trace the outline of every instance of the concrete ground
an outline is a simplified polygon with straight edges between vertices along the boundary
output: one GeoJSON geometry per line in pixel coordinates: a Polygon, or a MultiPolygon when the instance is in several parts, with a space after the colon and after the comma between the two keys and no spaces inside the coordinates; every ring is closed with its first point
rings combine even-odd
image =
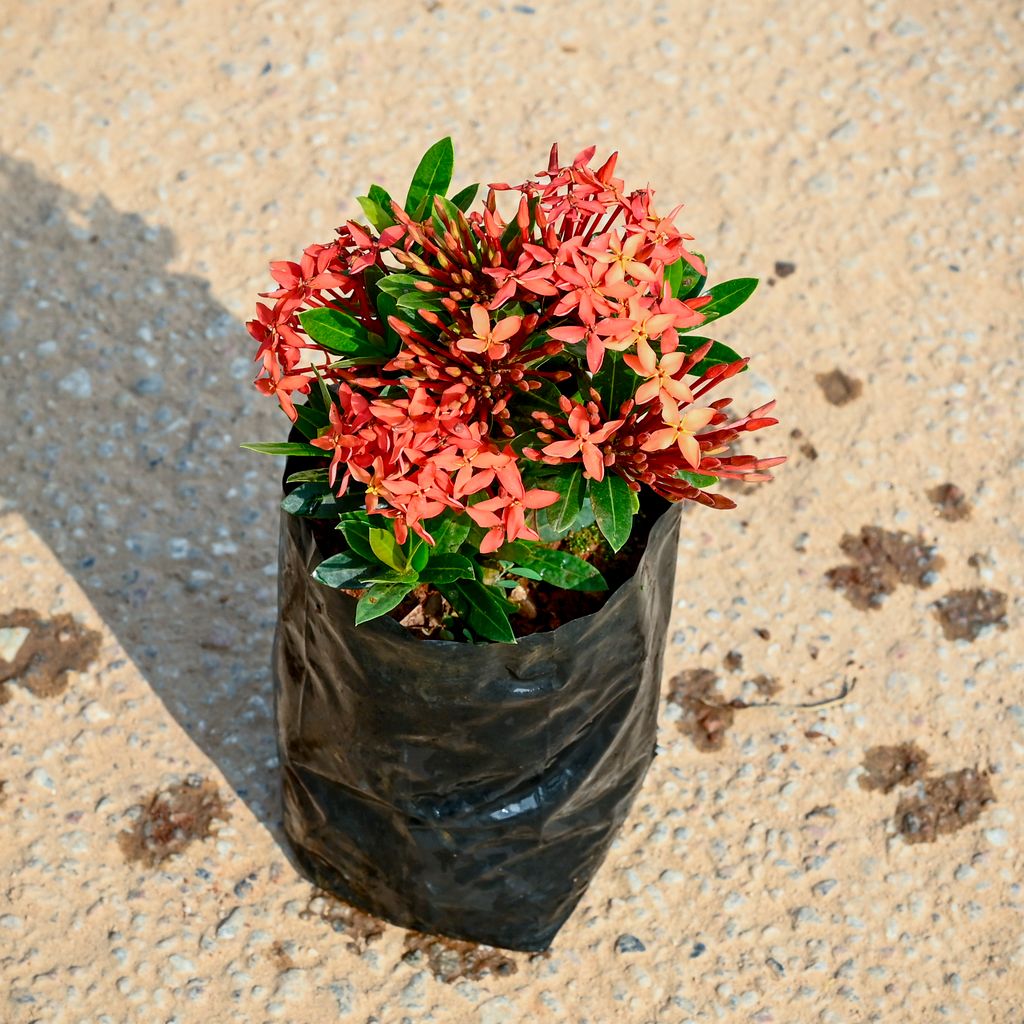
{"type": "Polygon", "coordinates": [[[1021,162],[1023,12],[1004,0],[947,5],[764,0],[731,4],[320,2],[24,2],[6,5],[2,22],[0,184],[3,477],[0,486],[0,667],[7,666],[0,727],[0,1022],[35,1022],[505,1022],[830,1024],[927,1022],[1019,1024],[1024,1003],[1024,663],[1020,505],[1024,497],[1021,162]],[[458,183],[521,178],[545,165],[548,146],[618,148],[627,183],[653,183],[710,258],[715,277],[761,276],[762,288],[719,334],[755,361],[736,387],[738,403],[778,395],[781,421],[756,450],[791,455],[773,484],[741,490],[736,512],[687,511],[657,760],[610,858],[546,959],[427,948],[318,899],[290,862],[279,824],[268,661],[274,619],[278,465],[237,445],[282,436],[286,421],[249,386],[252,348],[243,329],[271,258],[288,258],[353,214],[371,178],[400,193],[422,149],[446,133],[455,137],[458,183]]]}

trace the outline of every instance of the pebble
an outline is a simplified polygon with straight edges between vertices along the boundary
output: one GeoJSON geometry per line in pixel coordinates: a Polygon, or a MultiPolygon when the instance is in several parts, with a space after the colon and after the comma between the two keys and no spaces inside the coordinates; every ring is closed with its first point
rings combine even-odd
{"type": "Polygon", "coordinates": [[[14,661],[24,642],[30,634],[30,629],[23,627],[5,627],[0,629],[0,659],[9,663],[14,661]]]}
{"type": "Polygon", "coordinates": [[[622,934],[616,939],[615,946],[616,952],[621,954],[638,952],[642,952],[646,950],[645,944],[637,937],[631,934],[622,934]]]}
{"type": "Polygon", "coordinates": [[[1001,847],[1006,845],[1009,840],[1009,835],[1006,829],[1002,828],[990,828],[983,831],[984,838],[992,845],[1001,847]]]}
{"type": "Polygon", "coordinates": [[[29,772],[26,776],[28,780],[45,789],[52,791],[56,789],[55,783],[49,774],[42,767],[36,767],[29,772]]]}
{"type": "Polygon", "coordinates": [[[93,390],[91,377],[88,371],[83,367],[77,367],[66,374],[58,383],[58,388],[63,392],[73,397],[86,399],[92,397],[93,390]]]}
{"type": "Polygon", "coordinates": [[[133,386],[133,390],[140,396],[147,396],[159,394],[163,391],[164,383],[162,376],[149,376],[138,379],[133,386]]]}
{"type": "Polygon", "coordinates": [[[81,717],[86,721],[92,724],[96,724],[110,719],[113,716],[96,701],[88,701],[82,708],[80,712],[81,717]]]}
{"type": "Polygon", "coordinates": [[[236,937],[240,928],[244,924],[246,917],[246,912],[245,908],[239,907],[235,907],[221,920],[216,929],[216,937],[222,939],[231,939],[236,937]]]}
{"type": "Polygon", "coordinates": [[[425,971],[418,971],[406,984],[399,995],[399,1004],[407,1009],[422,1009],[424,997],[426,993],[427,975],[425,971]]]}

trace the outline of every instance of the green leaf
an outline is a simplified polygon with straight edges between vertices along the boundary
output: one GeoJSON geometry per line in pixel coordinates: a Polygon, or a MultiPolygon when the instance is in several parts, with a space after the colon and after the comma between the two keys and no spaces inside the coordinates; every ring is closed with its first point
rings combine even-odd
{"type": "Polygon", "coordinates": [[[426,567],[420,571],[419,576],[421,581],[437,584],[449,584],[461,580],[475,580],[475,570],[474,563],[466,556],[455,554],[447,554],[441,553],[431,557],[426,567]]]}
{"type": "Polygon", "coordinates": [[[338,527],[350,549],[369,564],[375,563],[377,558],[370,544],[369,537],[370,526],[368,513],[360,510],[348,513],[341,516],[338,527]]]}
{"type": "MultiPolygon", "coordinates": [[[[699,376],[706,372],[713,365],[735,362],[741,358],[738,353],[723,344],[715,341],[706,356],[687,373],[699,376]]],[[[679,338],[681,348],[688,353],[694,352],[709,340],[707,337],[683,336],[679,338]]],[[[746,366],[742,372],[746,372],[746,366]]]]}
{"type": "Polygon", "coordinates": [[[683,267],[686,262],[681,259],[673,263],[665,265],[663,272],[663,280],[669,287],[671,297],[678,297],[681,283],[683,276],[683,267]]]}
{"type": "Polygon", "coordinates": [[[698,310],[705,318],[702,323],[691,328],[681,328],[680,332],[687,332],[724,316],[733,311],[749,298],[758,284],[758,280],[754,278],[741,278],[723,282],[714,286],[706,293],[712,297],[712,301],[698,310]]]}
{"type": "Polygon", "coordinates": [[[378,563],[373,567],[369,568],[361,578],[363,584],[370,585],[381,583],[406,583],[413,587],[419,582],[415,574],[403,572],[390,568],[389,569],[378,563]]]}
{"type": "Polygon", "coordinates": [[[434,539],[434,557],[443,553],[454,553],[462,546],[469,534],[472,524],[466,516],[455,517],[449,513],[439,521],[433,520],[427,529],[434,539]]]}
{"type": "Polygon", "coordinates": [[[264,454],[290,456],[310,456],[323,457],[326,453],[321,449],[317,448],[312,445],[298,442],[269,442],[267,443],[251,443],[241,444],[241,448],[264,454]]]}
{"type": "Polygon", "coordinates": [[[479,190],[479,184],[473,184],[464,188],[454,195],[451,200],[452,204],[466,213],[475,199],[479,190]]]}
{"type": "Polygon", "coordinates": [[[378,232],[382,232],[395,223],[389,211],[368,196],[361,196],[357,199],[368,221],[378,232]]]}
{"type": "Polygon", "coordinates": [[[324,585],[337,589],[352,585],[359,586],[359,579],[363,573],[369,570],[367,563],[350,552],[343,552],[332,556],[321,562],[313,572],[313,578],[324,585]]]}
{"type": "Polygon", "coordinates": [[[583,502],[584,480],[577,466],[573,466],[570,471],[556,477],[546,478],[539,484],[545,488],[559,491],[559,500],[544,510],[543,515],[548,525],[558,534],[563,534],[571,528],[580,512],[583,502]]]}
{"type": "MultiPolygon", "coordinates": [[[[706,280],[706,275],[700,275],[694,267],[684,259],[680,259],[664,268],[664,280],[669,283],[672,297],[682,300],[689,298],[699,293],[706,280]]],[[[693,253],[703,261],[703,255],[699,253],[693,253]]]]}
{"type": "Polygon", "coordinates": [[[450,184],[454,167],[454,151],[451,137],[445,137],[429,148],[421,160],[414,174],[405,204],[405,210],[413,220],[421,220],[429,210],[432,196],[436,194],[444,195],[450,184]]]}
{"type": "Polygon", "coordinates": [[[413,584],[409,583],[394,582],[373,584],[359,600],[357,604],[355,619],[355,624],[358,625],[383,615],[397,607],[413,588],[413,584]]]}
{"type": "MultiPolygon", "coordinates": [[[[590,564],[567,551],[555,550],[536,543],[515,541],[506,544],[496,552],[497,558],[510,560],[518,567],[533,571],[545,582],[564,589],[587,591],[597,591],[607,589],[607,584],[599,571],[590,564]]],[[[516,574],[517,569],[511,569],[512,574],[516,574]]]]}
{"type": "Polygon", "coordinates": [[[367,197],[373,202],[386,214],[388,221],[385,227],[390,227],[396,223],[392,210],[392,198],[388,192],[379,185],[374,184],[369,188],[367,197]]]}
{"type": "Polygon", "coordinates": [[[434,293],[426,293],[416,289],[403,293],[397,300],[397,309],[417,312],[422,309],[437,310],[445,309],[443,302],[444,296],[434,293]]]}
{"type": "Polygon", "coordinates": [[[389,357],[395,355],[400,350],[402,342],[400,336],[389,323],[389,316],[398,316],[397,297],[378,288],[376,303],[378,316],[385,327],[385,352],[389,357]]]}
{"type": "Polygon", "coordinates": [[[369,543],[373,552],[381,562],[399,572],[403,572],[406,567],[405,556],[393,533],[388,529],[379,529],[371,527],[368,532],[369,543]]]}
{"type": "Polygon", "coordinates": [[[299,471],[289,474],[285,482],[289,484],[323,483],[327,483],[329,476],[328,469],[312,469],[299,471]]]}
{"type": "Polygon", "coordinates": [[[494,641],[515,644],[516,640],[507,613],[514,607],[492,589],[475,580],[462,580],[449,584],[441,584],[438,588],[471,630],[478,636],[494,641]]]}
{"type": "Polygon", "coordinates": [[[316,511],[325,498],[333,498],[331,492],[322,483],[312,482],[306,482],[301,484],[283,498],[280,506],[283,511],[296,516],[309,516],[316,511]]]}
{"type": "Polygon", "coordinates": [[[295,407],[297,415],[295,426],[306,438],[313,438],[317,437],[320,429],[329,424],[329,414],[327,410],[307,403],[295,407]]]}
{"type": "Polygon", "coordinates": [[[611,472],[607,472],[601,482],[590,480],[588,493],[598,527],[614,551],[620,551],[630,536],[635,499],[631,490],[624,479],[611,472]]]}
{"type": "Polygon", "coordinates": [[[718,478],[714,476],[694,472],[686,470],[680,470],[675,473],[676,478],[683,480],[691,485],[700,489],[703,489],[718,483],[718,478]]]}
{"type": "Polygon", "coordinates": [[[329,422],[329,413],[333,403],[333,398],[322,375],[316,365],[311,366],[317,381],[317,389],[310,392],[308,403],[310,407],[318,410],[326,417],[325,422],[329,422]]]}
{"type": "Polygon", "coordinates": [[[440,236],[446,231],[450,231],[458,237],[462,227],[466,222],[461,210],[455,206],[453,202],[441,195],[434,195],[431,200],[431,215],[436,230],[440,236]],[[443,221],[441,214],[445,215],[443,221]]]}
{"type": "Polygon", "coordinates": [[[429,278],[405,273],[393,273],[382,277],[378,284],[378,289],[382,292],[397,296],[416,289],[416,283],[429,281],[429,278]]]}
{"type": "Polygon", "coordinates": [[[610,419],[616,418],[622,403],[632,399],[642,380],[624,361],[623,354],[615,351],[606,351],[601,368],[592,380],[592,385],[599,393],[610,419]]]}
{"type": "Polygon", "coordinates": [[[430,557],[431,549],[424,539],[415,534],[410,534],[409,542],[411,546],[409,552],[406,556],[406,565],[415,573],[419,573],[424,569],[430,557]]]}
{"type": "Polygon", "coordinates": [[[562,415],[559,400],[561,394],[556,385],[549,380],[541,379],[539,387],[526,392],[517,392],[515,402],[513,407],[517,413],[523,412],[528,414],[534,410],[542,410],[562,415]]]}
{"type": "Polygon", "coordinates": [[[319,307],[301,312],[299,318],[303,328],[312,340],[327,350],[345,355],[373,354],[379,350],[375,348],[365,327],[351,315],[340,310],[326,307],[319,307]]]}

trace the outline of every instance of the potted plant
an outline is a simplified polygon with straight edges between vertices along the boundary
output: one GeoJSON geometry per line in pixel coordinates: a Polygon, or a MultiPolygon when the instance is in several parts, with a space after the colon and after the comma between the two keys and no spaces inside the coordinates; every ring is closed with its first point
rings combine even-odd
{"type": "Polygon", "coordinates": [[[674,223],[679,208],[659,215],[650,188],[627,191],[611,158],[594,170],[592,147],[564,166],[553,146],[547,170],[520,185],[492,184],[476,209],[477,185],[447,196],[453,173],[453,144],[446,138],[427,150],[402,205],[376,184],[359,200],[366,222],[348,221],[328,243],[308,246],[299,261],[270,264],[276,284],[247,327],[258,345],[257,389],[276,398],[293,423],[289,441],[245,446],[286,457],[282,510],[275,702],[287,834],[300,863],[315,881],[360,908],[404,926],[514,949],[544,949],[580,899],[638,790],[654,753],[661,666],[672,598],[680,508],[686,500],[722,510],[735,504],[710,488],[722,479],[763,480],[776,460],[730,452],[739,435],[773,424],[771,403],[737,418],[708,393],[744,369],[747,361],[717,341],[691,333],[736,308],[756,287],[751,278],[705,288],[706,263],[674,223]]]}

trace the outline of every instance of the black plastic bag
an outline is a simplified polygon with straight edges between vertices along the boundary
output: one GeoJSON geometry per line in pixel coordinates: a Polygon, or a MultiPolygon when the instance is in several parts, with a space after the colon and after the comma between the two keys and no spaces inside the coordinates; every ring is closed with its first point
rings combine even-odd
{"type": "Polygon", "coordinates": [[[625,818],[654,755],[663,652],[672,603],[680,509],[672,505],[655,521],[637,572],[597,612],[514,644],[470,644],[416,639],[389,616],[354,626],[355,599],[312,580],[311,572],[324,557],[322,525],[281,512],[279,614],[274,656],[277,738],[282,774],[285,829],[297,859],[313,881],[354,906],[403,927],[516,950],[544,950],[580,900],[625,818]]]}

